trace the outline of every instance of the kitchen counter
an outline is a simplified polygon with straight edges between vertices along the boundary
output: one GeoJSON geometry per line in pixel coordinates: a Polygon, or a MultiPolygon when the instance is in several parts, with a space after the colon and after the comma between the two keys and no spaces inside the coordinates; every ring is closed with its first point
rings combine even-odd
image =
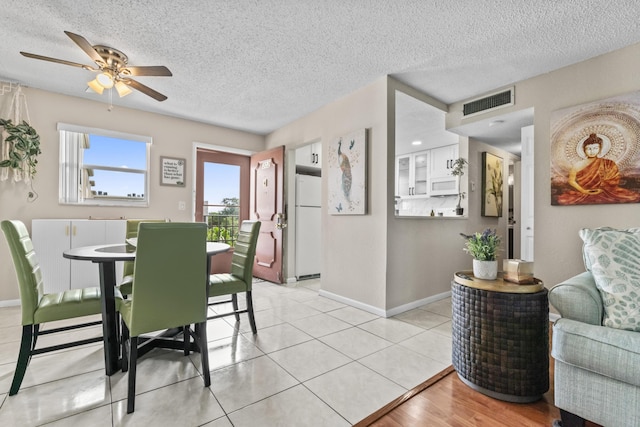
{"type": "Polygon", "coordinates": [[[445,216],[425,216],[409,215],[405,215],[399,214],[394,216],[397,218],[404,219],[418,219],[441,220],[453,220],[468,219],[468,216],[464,215],[460,216],[455,215],[445,216]]]}

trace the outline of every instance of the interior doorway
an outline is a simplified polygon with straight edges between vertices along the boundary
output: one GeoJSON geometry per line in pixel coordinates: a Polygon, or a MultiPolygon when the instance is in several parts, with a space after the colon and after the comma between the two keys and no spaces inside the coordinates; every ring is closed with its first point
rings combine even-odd
{"type": "Polygon", "coordinates": [[[212,272],[230,272],[233,249],[240,223],[247,219],[255,219],[262,222],[257,246],[253,272],[253,276],[275,283],[282,283],[283,257],[283,229],[287,226],[283,200],[284,188],[284,146],[257,153],[239,154],[200,147],[196,147],[195,205],[194,220],[208,223],[208,239],[212,241],[222,241],[231,245],[232,249],[226,253],[217,255],[212,265],[212,272]]]}
{"type": "Polygon", "coordinates": [[[522,201],[521,224],[520,228],[521,232],[521,258],[527,261],[534,262],[534,126],[532,126],[523,127],[521,131],[521,139],[522,149],[521,162],[522,166],[521,181],[522,201]]]}
{"type": "Polygon", "coordinates": [[[299,147],[291,151],[295,164],[290,164],[290,170],[295,172],[289,182],[289,214],[291,219],[288,234],[290,241],[291,254],[289,258],[288,277],[287,281],[297,281],[321,277],[322,259],[322,168],[322,142],[318,140],[299,147]]]}
{"type": "Polygon", "coordinates": [[[520,258],[529,261],[533,261],[533,213],[534,209],[533,184],[534,158],[533,132],[534,108],[529,108],[499,115],[491,115],[487,112],[487,118],[479,120],[456,127],[449,130],[458,134],[470,137],[499,149],[507,152],[511,157],[507,184],[513,184],[503,188],[508,192],[508,200],[510,209],[508,218],[500,224],[500,229],[508,238],[506,257],[520,258]]]}

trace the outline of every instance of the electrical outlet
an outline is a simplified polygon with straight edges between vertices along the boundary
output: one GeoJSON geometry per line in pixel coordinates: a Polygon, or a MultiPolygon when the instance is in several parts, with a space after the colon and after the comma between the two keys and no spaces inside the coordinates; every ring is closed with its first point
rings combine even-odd
{"type": "Polygon", "coordinates": [[[178,209],[181,211],[184,211],[186,209],[186,205],[185,201],[179,201],[178,205],[178,209]]]}

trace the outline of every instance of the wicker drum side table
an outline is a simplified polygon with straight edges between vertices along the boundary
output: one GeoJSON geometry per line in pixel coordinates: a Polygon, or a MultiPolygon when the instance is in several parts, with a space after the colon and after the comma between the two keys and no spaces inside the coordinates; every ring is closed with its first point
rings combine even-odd
{"type": "Polygon", "coordinates": [[[548,291],[538,279],[533,285],[519,285],[503,282],[501,275],[494,281],[485,281],[473,277],[471,272],[461,272],[455,274],[452,283],[452,361],[460,379],[470,387],[488,396],[505,401],[522,403],[537,401],[549,388],[549,346],[548,291]]]}

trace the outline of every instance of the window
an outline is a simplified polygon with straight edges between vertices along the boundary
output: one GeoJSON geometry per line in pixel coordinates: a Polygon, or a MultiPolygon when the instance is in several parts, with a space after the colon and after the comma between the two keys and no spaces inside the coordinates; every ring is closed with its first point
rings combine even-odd
{"type": "Polygon", "coordinates": [[[248,217],[248,181],[250,157],[201,149],[197,150],[196,189],[196,220],[206,222],[208,226],[208,240],[224,242],[234,246],[236,241],[240,222],[248,217]]]}
{"type": "Polygon", "coordinates": [[[64,124],[57,124],[60,135],[60,169],[59,202],[63,204],[72,204],[118,206],[148,206],[149,179],[148,178],[151,137],[127,134],[111,131],[64,124]]]}
{"type": "Polygon", "coordinates": [[[237,238],[239,223],[240,185],[240,166],[215,163],[204,163],[204,189],[203,214],[209,228],[208,241],[219,241],[234,245],[237,238]],[[213,183],[217,185],[208,185],[213,183]]]}

